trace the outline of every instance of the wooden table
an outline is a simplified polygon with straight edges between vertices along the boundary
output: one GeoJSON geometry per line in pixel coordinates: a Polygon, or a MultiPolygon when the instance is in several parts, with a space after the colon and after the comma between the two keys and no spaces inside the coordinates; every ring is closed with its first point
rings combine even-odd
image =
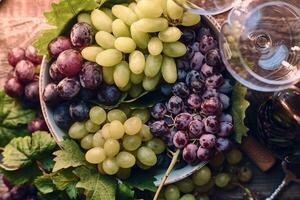
{"type": "MultiPolygon", "coordinates": [[[[6,57],[8,50],[16,46],[20,46],[25,47],[32,42],[39,31],[45,27],[45,23],[42,14],[45,10],[49,10],[51,2],[58,2],[58,0],[1,0],[3,1],[0,5],[0,68],[0,87],[3,87],[6,75],[11,69],[7,62],[6,57]]],[[[254,164],[249,161],[249,164],[254,171],[254,180],[247,186],[257,192],[261,197],[262,200],[271,193],[280,183],[283,177],[282,171],[279,163],[266,173],[261,172],[254,164]]],[[[239,200],[243,199],[243,192],[240,190],[235,190],[233,191],[219,191],[214,195],[213,199],[220,200],[239,200]]],[[[300,200],[300,185],[293,184],[286,189],[284,193],[280,196],[280,200],[300,200]]],[[[226,13],[216,17],[220,23],[224,21],[226,17],[226,13]]]]}

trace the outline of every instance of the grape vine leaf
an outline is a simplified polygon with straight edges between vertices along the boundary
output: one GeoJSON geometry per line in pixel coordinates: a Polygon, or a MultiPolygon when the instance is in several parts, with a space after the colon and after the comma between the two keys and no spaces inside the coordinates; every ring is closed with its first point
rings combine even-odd
{"type": "Polygon", "coordinates": [[[88,164],[85,159],[84,153],[83,153],[78,145],[75,141],[70,139],[65,139],[61,144],[61,146],[64,148],[53,153],[56,157],[54,158],[55,164],[53,168],[53,173],[62,169],[66,169],[70,167],[78,167],[84,165],[88,165],[88,164]]]}
{"type": "Polygon", "coordinates": [[[52,10],[49,12],[45,12],[44,15],[49,25],[54,26],[54,28],[42,31],[35,41],[33,45],[35,47],[36,47],[40,54],[44,55],[48,55],[47,47],[51,40],[52,40],[61,34],[65,29],[73,18],[81,12],[84,11],[92,10],[100,6],[99,5],[95,0],[62,0],[58,3],[52,3],[52,10]]]}
{"type": "Polygon", "coordinates": [[[54,140],[48,132],[39,131],[32,133],[32,137],[28,136],[15,138],[11,140],[9,144],[5,146],[3,153],[2,152],[3,159],[2,161],[4,166],[17,169],[21,168],[30,164],[37,159],[43,157],[44,153],[51,152],[56,146],[56,144],[54,140]]]}
{"type": "Polygon", "coordinates": [[[57,189],[61,190],[65,190],[70,184],[76,184],[79,180],[77,176],[72,172],[74,170],[71,168],[68,169],[60,171],[59,172],[52,175],[52,178],[53,182],[57,188],[57,189]]]}
{"type": "Polygon", "coordinates": [[[51,178],[51,175],[47,174],[45,174],[43,175],[38,177],[34,180],[34,184],[37,188],[42,194],[47,194],[52,192],[56,189],[51,178]]]}
{"type": "Polygon", "coordinates": [[[84,166],[81,167],[77,168],[73,171],[80,179],[80,180],[76,185],[76,187],[84,189],[87,200],[109,200],[116,199],[116,189],[117,185],[116,180],[110,177],[101,175],[100,173],[95,170],[92,170],[84,166]]]}
{"type": "Polygon", "coordinates": [[[155,172],[151,170],[148,170],[146,174],[144,171],[138,169],[134,172],[134,176],[131,176],[129,179],[122,181],[129,186],[136,188],[137,188],[142,191],[147,190],[154,192],[158,189],[156,187],[154,184],[155,180],[156,180],[154,176],[155,176],[155,172]]]}
{"type": "Polygon", "coordinates": [[[233,118],[234,124],[234,128],[235,132],[233,136],[236,142],[238,143],[242,143],[242,138],[247,135],[248,130],[249,130],[246,126],[244,120],[246,116],[246,111],[250,104],[249,103],[246,99],[247,92],[247,88],[242,85],[243,84],[237,83],[236,83],[233,88],[232,97],[231,96],[232,101],[231,110],[231,114],[233,118]]]}

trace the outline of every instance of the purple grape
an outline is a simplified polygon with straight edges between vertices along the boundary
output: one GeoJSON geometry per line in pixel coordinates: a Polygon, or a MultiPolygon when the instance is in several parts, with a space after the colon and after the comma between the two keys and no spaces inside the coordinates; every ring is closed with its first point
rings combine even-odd
{"type": "Polygon", "coordinates": [[[220,93],[219,96],[220,100],[222,104],[222,108],[225,110],[229,108],[230,104],[230,99],[227,95],[220,93]]]}
{"type": "Polygon", "coordinates": [[[203,36],[211,36],[212,35],[210,29],[208,28],[203,27],[201,28],[200,28],[198,32],[196,33],[198,33],[197,38],[199,41],[200,41],[203,36]]]}
{"type": "Polygon", "coordinates": [[[160,88],[160,90],[163,95],[168,96],[172,93],[172,85],[170,84],[162,84],[160,88]]]}
{"type": "Polygon", "coordinates": [[[213,154],[211,150],[205,148],[199,147],[197,151],[197,156],[200,161],[209,161],[213,156],[213,154]]]}
{"type": "Polygon", "coordinates": [[[222,84],[223,86],[224,80],[224,79],[222,75],[220,74],[215,75],[217,74],[213,75],[207,78],[205,84],[206,87],[209,88],[219,88],[222,84]]]}
{"type": "Polygon", "coordinates": [[[186,71],[182,69],[178,69],[177,72],[177,80],[180,81],[185,81],[187,73],[186,71]]]}
{"type": "MultiPolygon", "coordinates": [[[[201,53],[206,54],[208,51],[217,47],[217,42],[212,36],[204,35],[200,40],[200,42],[199,49],[201,53]]],[[[211,63],[206,62],[209,64],[211,63]]]]}
{"type": "Polygon", "coordinates": [[[219,121],[222,122],[227,122],[232,124],[233,120],[231,115],[229,114],[224,114],[224,113],[220,116],[219,121]]]}
{"type": "MultiPolygon", "coordinates": [[[[186,54],[180,59],[183,59],[189,62],[194,56],[195,55],[195,51],[193,47],[192,49],[192,46],[187,46],[187,49],[186,54]]],[[[204,60],[204,55],[203,58],[204,60]]]]}
{"type": "Polygon", "coordinates": [[[32,82],[25,86],[25,95],[27,99],[33,102],[38,102],[39,100],[39,82],[37,81],[33,81],[35,82],[32,82]]]}
{"type": "Polygon", "coordinates": [[[28,132],[29,131],[31,133],[35,132],[36,131],[48,131],[48,128],[44,119],[38,118],[34,119],[27,125],[28,132]]]}
{"type": "Polygon", "coordinates": [[[225,79],[223,84],[220,86],[218,90],[222,93],[223,93],[227,94],[231,92],[233,88],[231,84],[229,79],[225,79]]]}
{"type": "Polygon", "coordinates": [[[168,111],[173,114],[176,115],[178,115],[183,109],[183,105],[184,107],[183,101],[180,97],[176,96],[172,96],[169,100],[167,106],[168,111]]]}
{"type": "Polygon", "coordinates": [[[191,87],[193,92],[199,94],[203,93],[204,89],[205,89],[205,85],[203,81],[201,80],[195,80],[191,82],[191,87]]]}
{"type": "Polygon", "coordinates": [[[214,73],[214,68],[206,63],[202,66],[201,70],[202,74],[206,77],[212,76],[214,73]]]}
{"type": "Polygon", "coordinates": [[[16,66],[15,69],[16,76],[20,81],[25,83],[33,80],[35,76],[35,67],[33,63],[29,61],[25,60],[21,60],[16,66]]]}
{"type": "Polygon", "coordinates": [[[35,64],[41,64],[43,57],[39,55],[38,54],[37,50],[32,46],[28,46],[26,49],[25,54],[26,58],[30,61],[35,64]]]}
{"type": "Polygon", "coordinates": [[[61,53],[66,50],[71,49],[72,49],[72,44],[69,38],[68,38],[64,36],[59,36],[51,41],[48,46],[48,51],[50,55],[56,57],[61,53]]]}
{"type": "Polygon", "coordinates": [[[65,104],[62,104],[55,108],[55,109],[53,113],[53,117],[54,121],[58,127],[63,128],[61,129],[67,130],[71,125],[72,121],[71,117],[69,113],[69,105],[65,104]]]}
{"type": "Polygon", "coordinates": [[[80,99],[87,101],[91,100],[95,97],[96,97],[95,91],[93,90],[88,89],[84,88],[81,88],[79,94],[80,99]]]}
{"type": "Polygon", "coordinates": [[[202,98],[206,100],[211,98],[212,97],[218,97],[219,95],[217,91],[216,90],[216,89],[209,88],[203,93],[202,98]]]}
{"type": "Polygon", "coordinates": [[[188,144],[183,150],[183,155],[182,153],[183,158],[186,162],[191,164],[195,162],[197,158],[197,152],[198,148],[197,145],[193,144],[188,144]]]}
{"type": "Polygon", "coordinates": [[[95,63],[89,62],[85,62],[79,74],[81,86],[88,89],[95,89],[99,87],[101,85],[102,81],[102,71],[100,67],[100,66],[95,63]]]}
{"type": "Polygon", "coordinates": [[[173,94],[180,97],[180,98],[185,99],[188,97],[190,92],[187,85],[186,84],[182,82],[179,82],[175,84],[172,89],[173,94]]]}
{"type": "Polygon", "coordinates": [[[173,126],[174,125],[174,121],[172,117],[167,115],[165,115],[163,119],[164,119],[165,123],[169,126],[173,126]]]}
{"type": "Polygon", "coordinates": [[[188,127],[189,129],[189,133],[191,134],[189,134],[191,137],[192,138],[198,139],[204,132],[204,125],[202,121],[196,120],[194,120],[190,122],[188,127]]]}
{"type": "Polygon", "coordinates": [[[216,136],[212,134],[205,134],[201,136],[199,140],[200,144],[202,148],[210,149],[214,148],[214,147],[216,143],[216,136]]]}
{"type": "Polygon", "coordinates": [[[58,82],[62,80],[65,76],[60,72],[56,63],[57,62],[53,62],[50,67],[49,70],[49,74],[53,81],[58,82]]]}
{"type": "Polygon", "coordinates": [[[98,91],[97,97],[99,101],[103,101],[104,104],[109,105],[113,105],[117,103],[121,97],[122,94],[115,86],[103,85],[98,91]]]}
{"type": "Polygon", "coordinates": [[[230,150],[232,147],[232,143],[229,139],[220,137],[221,138],[217,138],[215,147],[218,151],[222,152],[226,151],[225,152],[230,150]]]}
{"type": "Polygon", "coordinates": [[[209,133],[215,134],[215,133],[219,132],[220,128],[220,124],[219,121],[218,121],[216,116],[209,116],[206,118],[204,118],[203,123],[204,123],[204,127],[206,132],[209,133]]]}
{"type": "Polygon", "coordinates": [[[83,121],[87,119],[89,115],[89,109],[88,105],[84,102],[83,101],[79,101],[79,102],[72,103],[69,108],[69,112],[71,117],[74,121],[83,121]]]}
{"type": "Polygon", "coordinates": [[[196,36],[195,31],[189,28],[185,28],[183,29],[182,30],[182,34],[180,40],[184,42],[186,44],[190,44],[195,42],[196,36]]]}
{"type": "Polygon", "coordinates": [[[213,67],[218,67],[220,72],[221,70],[222,72],[222,66],[223,68],[222,61],[222,60],[218,49],[212,49],[208,51],[205,55],[205,62],[209,65],[213,67]]]}
{"type": "Polygon", "coordinates": [[[186,78],[186,82],[187,86],[191,87],[193,81],[200,81],[204,80],[204,79],[200,73],[194,70],[192,70],[187,74],[186,78]]]}
{"type": "Polygon", "coordinates": [[[20,61],[25,59],[25,51],[24,49],[19,47],[16,47],[12,49],[8,52],[8,62],[12,67],[16,66],[19,61],[20,63],[20,61]]]}
{"type": "Polygon", "coordinates": [[[177,131],[175,129],[171,129],[168,134],[165,135],[163,139],[164,139],[165,143],[169,148],[173,148],[175,147],[173,141],[173,139],[177,131]]]}
{"type": "Polygon", "coordinates": [[[220,131],[218,132],[218,136],[222,137],[226,137],[229,136],[233,129],[233,127],[232,123],[226,122],[221,122],[220,125],[220,131]]]}
{"type": "Polygon", "coordinates": [[[188,129],[189,124],[193,119],[192,115],[189,113],[180,113],[180,114],[176,116],[174,121],[175,127],[179,130],[184,130],[188,129]]]}
{"type": "Polygon", "coordinates": [[[222,109],[222,105],[218,97],[210,97],[209,99],[205,99],[202,103],[201,105],[201,109],[202,113],[206,115],[207,116],[213,115],[217,115],[221,113],[222,109]]]}
{"type": "Polygon", "coordinates": [[[158,103],[154,105],[151,110],[151,116],[156,119],[163,119],[164,117],[167,112],[167,110],[166,106],[162,103],[158,103]]]}
{"type": "Polygon", "coordinates": [[[188,69],[189,71],[190,67],[189,61],[181,59],[176,59],[176,65],[178,69],[182,69],[187,71],[188,69]]]}
{"type": "Polygon", "coordinates": [[[12,196],[10,192],[8,191],[9,192],[5,192],[1,193],[0,199],[3,200],[12,200],[12,196]]]}
{"type": "Polygon", "coordinates": [[[192,109],[197,109],[201,108],[201,106],[202,100],[200,96],[196,94],[191,94],[187,100],[187,105],[192,109]]]}
{"type": "Polygon", "coordinates": [[[204,59],[204,55],[200,52],[196,52],[192,58],[190,63],[191,67],[191,69],[198,71],[200,70],[203,64],[204,59]]]}
{"type": "Polygon", "coordinates": [[[168,126],[164,120],[159,120],[161,121],[155,121],[155,122],[150,124],[150,129],[151,133],[157,136],[164,136],[168,134],[169,134],[169,130],[168,126]]]}
{"type": "Polygon", "coordinates": [[[71,49],[70,49],[63,51],[58,57],[56,63],[58,68],[61,73],[68,77],[73,77],[77,75],[80,71],[82,67],[83,61],[83,59],[81,55],[78,51],[71,49]]]}
{"type": "Polygon", "coordinates": [[[200,50],[200,43],[196,42],[192,44],[191,47],[195,52],[199,52],[200,50]]]}
{"type": "Polygon", "coordinates": [[[49,83],[45,88],[43,92],[43,100],[44,100],[46,104],[50,105],[54,105],[59,102],[59,93],[58,95],[57,85],[53,83],[49,83]]]}
{"type": "Polygon", "coordinates": [[[63,78],[65,79],[61,80],[57,86],[57,90],[59,95],[62,99],[69,100],[73,98],[79,93],[80,89],[80,84],[78,80],[74,78],[63,78]]]}
{"type": "Polygon", "coordinates": [[[22,96],[24,92],[24,88],[22,84],[17,78],[13,77],[9,79],[6,82],[4,87],[5,93],[11,97],[15,98],[20,97],[22,96]]]}
{"type": "Polygon", "coordinates": [[[185,147],[188,143],[188,139],[186,133],[182,131],[177,131],[174,136],[173,139],[173,143],[175,147],[181,149],[185,147]]]}
{"type": "Polygon", "coordinates": [[[93,30],[92,26],[87,23],[83,22],[81,22],[74,25],[71,30],[70,37],[72,44],[75,47],[82,48],[87,46],[91,44],[93,39],[93,30]]]}
{"type": "Polygon", "coordinates": [[[202,121],[202,119],[203,119],[201,115],[197,114],[196,114],[194,115],[193,116],[193,120],[197,120],[202,121]]]}

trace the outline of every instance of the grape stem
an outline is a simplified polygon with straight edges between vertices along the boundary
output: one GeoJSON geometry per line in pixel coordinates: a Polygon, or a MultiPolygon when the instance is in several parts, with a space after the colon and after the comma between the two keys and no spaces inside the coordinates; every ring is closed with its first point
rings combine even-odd
{"type": "Polygon", "coordinates": [[[256,200],[255,196],[254,195],[251,190],[241,184],[237,182],[238,183],[235,183],[233,184],[239,187],[244,190],[248,198],[248,200],[256,200]]]}
{"type": "Polygon", "coordinates": [[[172,157],[173,156],[170,164],[167,169],[166,173],[165,173],[157,190],[153,199],[153,200],[157,200],[162,189],[168,177],[175,165],[178,159],[178,157],[180,153],[180,149],[177,149],[175,153],[172,153],[172,157]]]}

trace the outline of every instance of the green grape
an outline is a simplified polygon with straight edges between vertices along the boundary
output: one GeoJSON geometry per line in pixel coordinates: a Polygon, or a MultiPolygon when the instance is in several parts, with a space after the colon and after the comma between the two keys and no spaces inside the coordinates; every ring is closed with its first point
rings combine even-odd
{"type": "Polygon", "coordinates": [[[128,92],[132,87],[132,83],[129,81],[127,85],[124,87],[119,87],[119,90],[123,92],[128,92]]]}
{"type": "Polygon", "coordinates": [[[175,42],[179,40],[182,34],[179,28],[175,27],[168,27],[166,30],[159,32],[158,36],[161,41],[166,42],[175,42]]]}
{"type": "Polygon", "coordinates": [[[107,175],[106,174],[103,169],[102,163],[99,163],[97,166],[98,172],[103,175],[107,175]]]}
{"type": "Polygon", "coordinates": [[[138,133],[141,129],[142,125],[142,122],[140,118],[136,117],[132,117],[128,119],[127,119],[124,124],[125,132],[129,135],[134,135],[138,133]]]}
{"type": "Polygon", "coordinates": [[[88,131],[86,130],[83,122],[75,122],[70,128],[68,132],[69,136],[73,139],[81,139],[88,134],[88,131]]]}
{"type": "Polygon", "coordinates": [[[163,12],[163,10],[162,8],[159,0],[141,0],[137,2],[137,8],[141,14],[141,17],[146,18],[156,18],[161,16],[163,12]]]}
{"type": "Polygon", "coordinates": [[[149,42],[148,45],[148,50],[150,54],[155,56],[156,55],[160,55],[163,49],[163,45],[162,41],[158,38],[156,37],[152,37],[149,42]]]}
{"type": "Polygon", "coordinates": [[[133,151],[137,149],[141,146],[142,142],[142,138],[138,135],[125,135],[123,139],[123,143],[122,144],[124,148],[125,149],[129,151],[133,151]]]}
{"type": "Polygon", "coordinates": [[[118,166],[115,158],[108,158],[104,160],[102,164],[103,171],[107,174],[109,175],[113,175],[117,173],[119,170],[119,166],[118,166]]]}
{"type": "Polygon", "coordinates": [[[145,70],[144,72],[146,76],[152,78],[154,77],[160,72],[163,61],[163,56],[161,55],[153,56],[155,55],[148,55],[147,60],[146,58],[145,70]]]}
{"type": "Polygon", "coordinates": [[[129,95],[131,98],[135,98],[139,96],[143,93],[143,86],[142,88],[141,84],[137,84],[139,85],[132,85],[132,86],[129,91],[129,95]]]}
{"type": "Polygon", "coordinates": [[[123,5],[114,5],[112,8],[112,13],[118,18],[122,20],[126,24],[129,26],[131,26],[131,24],[138,20],[138,19],[135,13],[129,8],[123,5]]]}
{"type": "Polygon", "coordinates": [[[195,186],[191,178],[189,177],[186,178],[176,183],[176,185],[182,193],[189,193],[193,191],[195,187],[195,186]]]}
{"type": "Polygon", "coordinates": [[[239,163],[242,159],[242,155],[241,151],[236,148],[235,148],[231,150],[227,153],[226,154],[226,158],[227,162],[231,165],[235,165],[239,163]]]}
{"type": "Polygon", "coordinates": [[[129,82],[130,76],[130,72],[128,63],[126,61],[122,61],[122,62],[115,66],[114,75],[113,73],[114,81],[116,85],[117,86],[121,88],[126,86],[129,82]]]}
{"type": "Polygon", "coordinates": [[[114,43],[116,39],[113,35],[105,31],[100,31],[96,33],[95,38],[96,41],[98,45],[100,45],[102,48],[107,49],[113,49],[114,47],[114,43]]]}
{"type": "Polygon", "coordinates": [[[182,43],[178,41],[177,42],[165,43],[164,42],[163,49],[163,53],[167,56],[172,57],[176,57],[174,58],[180,57],[186,54],[187,50],[186,46],[182,43]]]}
{"type": "Polygon", "coordinates": [[[136,45],[133,39],[129,37],[120,37],[116,39],[114,43],[115,48],[124,53],[129,53],[133,52],[136,48],[136,45]]]}
{"type": "Polygon", "coordinates": [[[168,17],[174,20],[177,20],[182,18],[184,10],[183,11],[183,7],[180,6],[172,0],[167,0],[167,9],[168,17]]]}
{"type": "Polygon", "coordinates": [[[122,61],[123,55],[121,52],[115,49],[108,49],[99,53],[96,58],[96,63],[100,65],[101,66],[106,67],[110,67],[114,66],[118,64],[122,61]]]}
{"type": "Polygon", "coordinates": [[[92,164],[98,164],[104,161],[106,158],[105,152],[103,148],[99,147],[95,147],[91,149],[90,149],[86,152],[85,157],[87,161],[88,162],[92,164]]]}
{"type": "Polygon", "coordinates": [[[136,160],[134,156],[130,153],[125,151],[121,151],[116,157],[116,161],[119,167],[124,168],[130,168],[134,166],[136,162],[136,160]]]}
{"type": "Polygon", "coordinates": [[[141,12],[138,8],[136,3],[135,6],[133,3],[131,6],[130,4],[130,9],[134,11],[138,18],[138,19],[142,19],[143,17],[141,12]]]}
{"type": "Polygon", "coordinates": [[[144,74],[143,73],[139,74],[131,73],[130,76],[130,81],[134,84],[136,85],[142,83],[144,76],[144,74]]]}
{"type": "Polygon", "coordinates": [[[80,13],[77,17],[77,22],[81,23],[82,22],[88,23],[88,24],[92,25],[91,16],[90,14],[86,13],[80,13]]]}
{"type": "Polygon", "coordinates": [[[168,200],[179,200],[180,196],[180,192],[177,186],[173,185],[170,185],[166,187],[164,194],[165,199],[168,200]]]}
{"type": "Polygon", "coordinates": [[[152,139],[146,143],[146,146],[150,148],[154,151],[155,154],[159,154],[165,151],[166,147],[164,142],[160,139],[158,138],[154,138],[152,139]]]}
{"type": "Polygon", "coordinates": [[[129,28],[121,19],[115,19],[112,24],[112,31],[115,37],[129,37],[131,36],[129,28]]]}
{"type": "Polygon", "coordinates": [[[125,132],[123,125],[120,121],[116,120],[112,120],[114,121],[111,121],[109,128],[110,133],[110,137],[113,139],[120,139],[124,136],[125,132]]]}
{"type": "Polygon", "coordinates": [[[104,121],[105,123],[106,117],[106,113],[104,109],[98,106],[94,106],[94,108],[93,106],[89,112],[89,114],[90,120],[96,124],[101,125],[104,121]]]}
{"type": "Polygon", "coordinates": [[[197,14],[190,12],[186,11],[188,12],[184,12],[183,15],[181,25],[186,26],[192,26],[198,24],[201,20],[201,16],[197,14]]]}
{"type": "Polygon", "coordinates": [[[163,61],[161,68],[161,72],[164,79],[167,83],[175,83],[177,79],[177,71],[176,64],[174,59],[166,56],[164,56],[163,61]]]}
{"type": "Polygon", "coordinates": [[[100,125],[99,125],[95,123],[90,120],[87,120],[85,123],[85,127],[88,132],[93,133],[94,133],[100,129],[100,125]]]}
{"type": "Polygon", "coordinates": [[[114,80],[113,76],[115,67],[105,67],[103,68],[102,69],[103,75],[103,79],[105,83],[109,85],[113,85],[114,84],[114,80]]]}
{"type": "Polygon", "coordinates": [[[153,136],[150,130],[150,127],[144,124],[143,124],[141,129],[139,133],[139,135],[142,137],[142,141],[145,142],[150,140],[154,137],[153,136]]]}
{"type": "Polygon", "coordinates": [[[129,67],[132,73],[137,74],[142,74],[145,68],[145,58],[143,53],[137,50],[135,51],[133,51],[129,56],[129,67]]]}
{"type": "Polygon", "coordinates": [[[192,179],[194,183],[198,186],[200,186],[204,185],[210,181],[211,177],[211,170],[206,166],[204,166],[192,175],[192,179]]]}
{"type": "Polygon", "coordinates": [[[135,3],[137,2],[132,2],[128,5],[128,9],[129,8],[133,11],[134,11],[137,4],[135,3]]]}
{"type": "Polygon", "coordinates": [[[137,157],[139,161],[143,164],[147,166],[154,166],[156,164],[157,160],[157,158],[153,150],[147,147],[143,146],[139,148],[137,153],[137,157]]]}
{"type": "Polygon", "coordinates": [[[222,166],[223,162],[224,164],[225,158],[224,153],[220,152],[218,152],[209,162],[209,163],[211,166],[216,168],[222,166]]]}
{"type": "Polygon", "coordinates": [[[113,14],[110,8],[103,7],[102,6],[100,10],[102,11],[113,20],[116,18],[113,14]]]}
{"type": "Polygon", "coordinates": [[[200,193],[206,193],[210,191],[214,186],[215,184],[213,179],[210,179],[210,181],[204,185],[200,186],[196,186],[195,189],[197,191],[200,193]]]}
{"type": "Polygon", "coordinates": [[[91,12],[91,19],[92,23],[97,30],[102,30],[107,32],[111,32],[112,30],[112,20],[107,14],[100,10],[96,9],[91,12]]]}
{"type": "Polygon", "coordinates": [[[131,174],[131,168],[119,168],[119,170],[116,175],[116,177],[122,180],[125,180],[129,178],[131,174]]]}
{"type": "Polygon", "coordinates": [[[241,167],[238,172],[238,178],[241,182],[245,183],[249,182],[252,178],[253,177],[253,173],[251,169],[248,167],[241,167]]]}
{"type": "Polygon", "coordinates": [[[162,31],[168,28],[168,20],[164,18],[143,18],[134,23],[135,28],[139,31],[147,33],[152,33],[162,31]]]}
{"type": "Polygon", "coordinates": [[[139,117],[142,121],[142,123],[146,123],[150,118],[150,114],[148,109],[144,108],[145,109],[137,109],[132,112],[132,116],[134,116],[139,117]]]}
{"type": "Polygon", "coordinates": [[[182,196],[179,200],[196,200],[195,196],[191,194],[186,194],[182,196]]]}
{"type": "Polygon", "coordinates": [[[161,79],[161,74],[159,73],[154,77],[152,78],[148,77],[144,77],[143,82],[142,84],[144,89],[147,91],[151,91],[155,90],[155,89],[159,83],[159,82],[161,79]]]}
{"type": "Polygon", "coordinates": [[[81,139],[80,143],[82,148],[87,150],[92,148],[93,146],[93,134],[89,134],[87,135],[81,139]]]}
{"type": "Polygon", "coordinates": [[[163,10],[163,16],[167,17],[168,16],[167,9],[167,0],[161,0],[161,6],[163,10]]]}
{"type": "Polygon", "coordinates": [[[93,142],[92,140],[93,147],[103,147],[105,142],[105,140],[102,135],[102,131],[100,130],[94,134],[93,137],[93,142]]]}
{"type": "Polygon", "coordinates": [[[120,149],[120,142],[119,144],[118,140],[112,139],[107,139],[104,144],[104,148],[105,154],[107,157],[113,157],[119,153],[120,149]]]}
{"type": "Polygon", "coordinates": [[[218,174],[215,178],[215,182],[216,186],[217,186],[221,188],[223,188],[227,186],[231,180],[231,178],[229,174],[225,173],[222,173],[218,174]]]}
{"type": "Polygon", "coordinates": [[[109,139],[111,137],[110,134],[110,130],[109,126],[110,128],[110,123],[106,123],[102,128],[101,130],[102,136],[105,140],[109,139]]]}
{"type": "Polygon", "coordinates": [[[101,52],[102,50],[103,52],[103,48],[96,46],[88,46],[90,47],[85,47],[81,52],[82,57],[87,60],[93,62],[97,61],[96,60],[96,58],[97,54],[101,52]]]}
{"type": "Polygon", "coordinates": [[[138,47],[142,49],[146,49],[148,47],[148,43],[150,39],[150,35],[147,33],[140,31],[136,28],[136,24],[134,24],[136,23],[132,24],[130,28],[131,34],[132,39],[133,39],[138,47]]]}
{"type": "Polygon", "coordinates": [[[107,118],[109,122],[111,122],[115,120],[117,120],[121,122],[122,123],[124,123],[126,121],[127,117],[125,113],[126,112],[121,111],[123,110],[118,109],[114,109],[110,111],[107,114],[107,118]]]}
{"type": "Polygon", "coordinates": [[[137,160],[136,163],[136,164],[139,168],[143,170],[147,170],[151,168],[151,166],[147,166],[142,163],[141,162],[137,160]]]}
{"type": "Polygon", "coordinates": [[[121,104],[118,109],[119,109],[125,113],[126,115],[126,117],[130,117],[131,113],[131,111],[129,107],[127,107],[129,106],[125,104],[121,104]]]}

